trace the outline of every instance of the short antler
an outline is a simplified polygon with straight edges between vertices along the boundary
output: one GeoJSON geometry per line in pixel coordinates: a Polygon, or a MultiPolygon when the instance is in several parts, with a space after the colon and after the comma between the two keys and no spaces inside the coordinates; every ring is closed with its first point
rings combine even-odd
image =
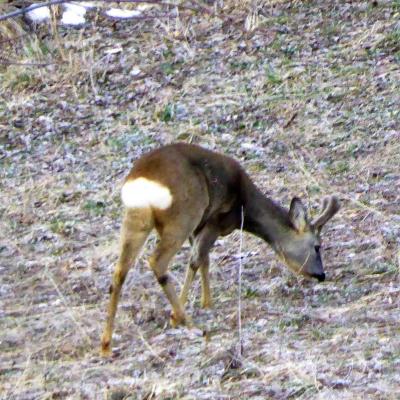
{"type": "Polygon", "coordinates": [[[325,225],[327,221],[333,217],[339,210],[340,208],[340,204],[339,199],[335,196],[329,196],[331,197],[326,197],[323,199],[322,206],[322,210],[320,215],[313,220],[311,224],[314,228],[319,229],[320,229],[325,225]]]}

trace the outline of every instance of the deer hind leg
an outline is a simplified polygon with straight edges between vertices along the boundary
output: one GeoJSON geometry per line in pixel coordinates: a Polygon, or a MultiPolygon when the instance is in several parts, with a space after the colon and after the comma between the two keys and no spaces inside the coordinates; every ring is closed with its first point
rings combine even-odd
{"type": "Polygon", "coordinates": [[[125,213],[121,230],[121,246],[119,258],[114,271],[110,288],[110,293],[111,297],[108,307],[107,319],[101,339],[102,354],[107,357],[110,353],[111,340],[115,316],[120,296],[121,289],[127,274],[130,268],[133,264],[154,225],[151,208],[143,208],[141,209],[127,209],[125,213]]]}
{"type": "Polygon", "coordinates": [[[192,247],[192,252],[189,265],[187,269],[184,285],[181,292],[180,299],[183,305],[186,303],[189,291],[198,269],[200,268],[202,287],[201,304],[203,308],[210,308],[212,305],[209,280],[209,252],[218,236],[218,231],[211,225],[206,225],[195,238],[192,247]]]}
{"type": "Polygon", "coordinates": [[[154,252],[149,261],[151,267],[157,279],[172,307],[171,324],[174,327],[180,324],[185,325],[190,325],[190,322],[185,314],[183,305],[177,295],[172,281],[171,276],[168,272],[168,266],[171,260],[178,251],[191,232],[190,231],[189,227],[183,229],[183,226],[187,226],[190,224],[185,224],[178,226],[178,224],[172,224],[174,225],[167,226],[160,230],[160,239],[154,252]]]}

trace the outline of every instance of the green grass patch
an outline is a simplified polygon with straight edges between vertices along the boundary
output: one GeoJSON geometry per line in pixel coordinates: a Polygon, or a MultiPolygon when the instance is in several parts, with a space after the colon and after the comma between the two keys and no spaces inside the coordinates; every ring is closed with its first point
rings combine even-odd
{"type": "Polygon", "coordinates": [[[164,122],[170,122],[174,120],[175,114],[175,105],[173,104],[168,104],[164,106],[164,107],[158,114],[158,119],[164,122]]]}
{"type": "Polygon", "coordinates": [[[106,206],[105,202],[97,200],[89,200],[84,204],[83,209],[91,215],[96,216],[100,216],[104,215],[106,206]]]}
{"type": "Polygon", "coordinates": [[[265,72],[266,81],[269,85],[273,86],[280,85],[282,82],[283,81],[279,73],[271,67],[266,67],[265,72]]]}
{"type": "Polygon", "coordinates": [[[69,221],[65,220],[62,216],[57,218],[53,218],[50,223],[50,230],[54,233],[67,237],[72,235],[75,230],[74,224],[75,225],[74,221],[69,221]]]}

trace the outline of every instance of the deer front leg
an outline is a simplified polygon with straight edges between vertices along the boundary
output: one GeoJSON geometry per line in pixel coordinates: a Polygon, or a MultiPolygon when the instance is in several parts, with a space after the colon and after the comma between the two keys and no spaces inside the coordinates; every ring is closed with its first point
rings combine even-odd
{"type": "Polygon", "coordinates": [[[201,303],[202,308],[211,308],[213,304],[210,288],[209,277],[209,257],[208,255],[201,265],[200,269],[202,286],[201,303]]]}
{"type": "Polygon", "coordinates": [[[209,280],[209,252],[219,234],[217,229],[213,225],[209,224],[204,227],[197,235],[194,240],[192,247],[192,252],[189,266],[187,269],[185,281],[180,297],[182,304],[185,304],[187,300],[189,291],[197,271],[200,267],[202,286],[201,304],[203,308],[211,308],[212,303],[209,280]]]}
{"type": "Polygon", "coordinates": [[[189,264],[189,266],[187,267],[185,279],[183,287],[181,291],[180,298],[181,304],[184,305],[186,304],[188,297],[189,291],[191,287],[196,274],[199,267],[199,264],[195,261],[197,261],[192,254],[189,264]]]}

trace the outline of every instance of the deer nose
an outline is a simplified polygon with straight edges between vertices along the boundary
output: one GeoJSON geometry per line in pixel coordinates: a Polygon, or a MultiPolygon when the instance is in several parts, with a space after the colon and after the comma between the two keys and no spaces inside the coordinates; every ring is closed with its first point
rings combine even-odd
{"type": "Polygon", "coordinates": [[[317,279],[318,279],[319,282],[323,282],[324,281],[326,276],[325,277],[325,273],[320,273],[322,274],[314,274],[311,276],[317,279]]]}

